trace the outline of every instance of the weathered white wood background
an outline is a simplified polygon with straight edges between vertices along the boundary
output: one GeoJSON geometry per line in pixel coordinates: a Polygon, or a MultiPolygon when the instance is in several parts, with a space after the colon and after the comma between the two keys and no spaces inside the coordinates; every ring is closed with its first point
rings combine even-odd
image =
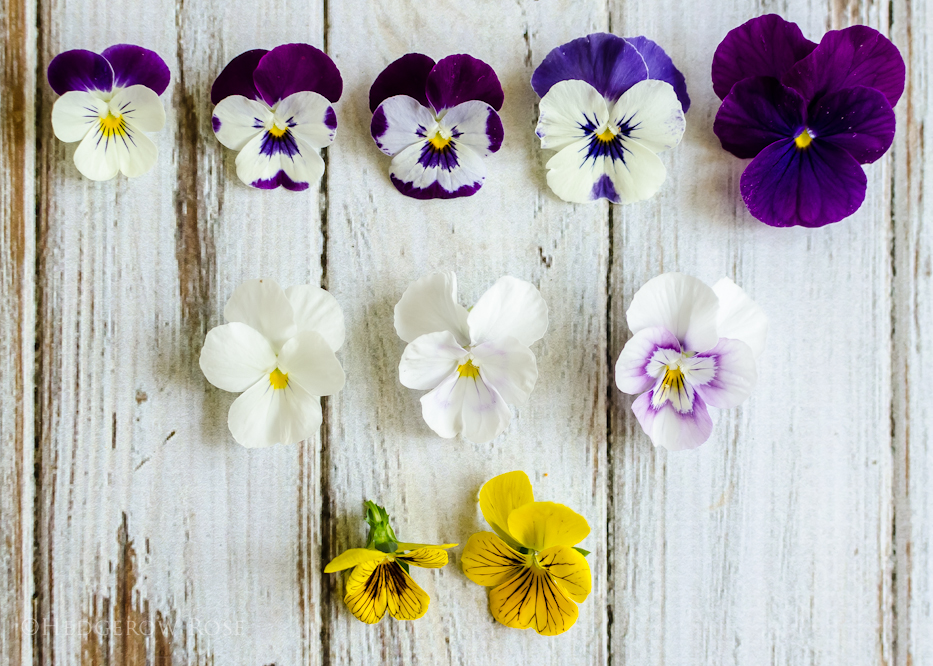
{"type": "Polygon", "coordinates": [[[675,0],[318,0],[5,0],[2,5],[0,383],[0,664],[277,664],[630,664],[634,665],[933,664],[933,290],[932,181],[924,185],[933,143],[933,8],[922,0],[730,0],[712,3],[675,0]],[[717,104],[708,75],[713,51],[728,29],[770,10],[798,23],[815,42],[826,30],[864,22],[891,36],[906,58],[908,79],[892,152],[868,169],[869,195],[857,216],[830,228],[774,230],[751,219],[737,194],[743,163],[721,150],[711,128],[717,104]],[[570,633],[552,640],[498,626],[487,614],[485,591],[464,579],[457,555],[445,570],[415,572],[433,602],[424,620],[364,627],[342,605],[343,580],[320,573],[327,559],[365,537],[360,515],[364,498],[386,504],[405,540],[462,541],[484,526],[474,500],[483,480],[514,468],[529,472],[538,497],[569,504],[590,519],[594,590],[570,633]],[[534,68],[554,45],[597,30],[650,37],[663,45],[686,75],[692,102],[684,144],[663,156],[670,177],[655,200],[627,207],[568,205],[549,193],[534,132],[537,99],[528,82],[534,68]],[[628,336],[623,314],[635,290],[652,276],[675,269],[712,281],[729,274],[765,308],[773,324],[756,394],[740,409],[721,413],[711,440],[696,452],[671,454],[653,449],[611,381],[611,365],[628,336]],[[537,347],[540,384],[505,434],[489,446],[437,439],[422,422],[417,394],[398,385],[397,365],[403,346],[392,329],[392,308],[410,280],[442,268],[457,270],[467,304],[503,273],[537,283],[551,307],[551,330],[537,347]],[[238,282],[265,275],[285,284],[318,282],[333,292],[346,312],[349,339],[340,354],[349,383],[326,407],[322,437],[295,446],[249,451],[232,442],[224,421],[232,397],[207,385],[195,363],[207,328],[222,323],[222,305],[238,282]],[[417,202],[396,194],[387,177],[388,161],[369,139],[368,87],[387,62],[415,49],[437,57],[465,51],[492,63],[505,87],[505,144],[488,162],[489,181],[476,197],[454,202],[417,202]],[[239,184],[232,160],[210,132],[209,84],[229,59],[245,50],[291,41],[324,46],[344,74],[345,92],[337,107],[340,126],[319,191],[262,193],[239,184]],[[53,55],[70,48],[102,49],[117,42],[139,43],[162,53],[173,72],[157,168],[142,178],[96,184],[82,179],[71,162],[73,151],[52,136],[45,70],[53,55]]]}

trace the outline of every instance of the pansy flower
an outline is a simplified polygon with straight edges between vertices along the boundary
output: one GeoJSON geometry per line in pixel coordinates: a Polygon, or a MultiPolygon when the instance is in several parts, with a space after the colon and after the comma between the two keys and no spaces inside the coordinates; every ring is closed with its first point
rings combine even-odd
{"type": "Polygon", "coordinates": [[[400,193],[419,199],[447,199],[472,195],[484,184],[486,169],[483,158],[499,150],[503,139],[503,128],[498,112],[503,103],[504,95],[496,74],[487,63],[467,55],[450,55],[436,63],[426,55],[411,53],[390,64],[377,78],[370,89],[371,133],[379,149],[391,157],[390,178],[400,193]]]}
{"type": "Polygon", "coordinates": [[[559,151],[547,163],[547,183],[556,194],[564,201],[582,203],[604,198],[614,203],[631,203],[652,197],[666,178],[666,169],[657,154],[678,145],[685,131],[685,114],[690,104],[684,78],[661,47],[645,37],[623,38],[603,32],[574,40],[552,50],[532,75],[532,86],[541,99],[539,120],[536,131],[543,149],[559,151]]]}
{"type": "Polygon", "coordinates": [[[865,198],[867,178],[861,165],[876,161],[890,148],[895,130],[894,106],[905,88],[905,65],[896,47],[876,30],[860,25],[826,33],[818,46],[804,38],[798,26],[772,14],[753,19],[730,32],[716,50],[712,67],[713,88],[722,100],[713,128],[724,148],[739,158],[753,158],[741,177],[740,190],[746,205],[754,217],[772,226],[818,227],[838,221],[854,213],[865,198]]]}
{"type": "Polygon", "coordinates": [[[159,97],[169,85],[170,73],[164,61],[155,52],[135,45],[119,44],[106,49],[100,54],[85,50],[71,50],[56,56],[49,65],[47,73],[50,87],[61,96],[54,104],[52,112],[52,126],[56,137],[67,143],[80,142],[74,154],[74,162],[80,173],[89,179],[99,181],[112,179],[120,172],[129,177],[141,176],[152,168],[157,158],[157,146],[143,133],[160,131],[165,124],[165,112],[159,97]]]}
{"type": "Polygon", "coordinates": [[[589,552],[576,547],[590,532],[587,520],[563,504],[535,501],[530,481],[523,471],[515,471],[498,476],[485,483],[480,492],[480,507],[486,521],[495,531],[474,533],[464,548],[461,558],[463,571],[471,581],[489,588],[489,609],[494,618],[505,626],[522,629],[533,628],[538,634],[552,636],[564,633],[576,622],[579,612],[577,604],[585,601],[592,588],[591,573],[585,557],[589,552]]]}
{"type": "Polygon", "coordinates": [[[615,382],[622,392],[639,396],[632,405],[633,412],[653,444],[671,450],[693,449],[706,441],[712,432],[712,420],[707,407],[733,408],[748,398],[757,380],[756,359],[763,350],[769,324],[762,310],[730,278],[723,278],[711,288],[696,278],[678,273],[667,273],[651,279],[636,293],[626,314],[628,325],[633,334],[622,350],[615,367],[615,382]]]}
{"type": "Polygon", "coordinates": [[[400,338],[407,342],[399,367],[400,382],[408,388],[431,391],[421,398],[424,421],[442,438],[452,438],[461,433],[469,440],[479,443],[491,441],[505,430],[511,419],[510,404],[521,405],[527,400],[537,381],[536,359],[529,346],[544,336],[548,326],[547,305],[537,288],[530,283],[508,276],[500,278],[469,311],[457,302],[456,274],[449,272],[425,276],[410,285],[395,308],[395,328],[400,338]]]}
{"type": "Polygon", "coordinates": [[[335,394],[344,387],[345,375],[335,353],[343,344],[345,333],[343,314],[334,297],[324,290],[312,285],[296,285],[284,290],[272,279],[246,281],[238,287],[225,305],[224,316],[228,323],[209,330],[198,362],[208,382],[221,389],[242,394],[230,406],[227,423],[235,440],[245,447],[263,447],[279,443],[290,444],[306,439],[318,432],[323,420],[319,397],[335,394]]]}
{"type": "Polygon", "coordinates": [[[337,67],[325,53],[308,44],[286,44],[268,51],[261,49],[248,51],[231,60],[214,82],[211,91],[211,101],[215,106],[212,119],[213,130],[221,144],[238,152],[236,163],[237,175],[243,183],[259,189],[273,189],[280,186],[293,191],[305,190],[321,179],[325,166],[319,151],[333,142],[337,126],[336,115],[332,106],[341,97],[343,82],[337,67]]]}
{"type": "Polygon", "coordinates": [[[422,617],[427,611],[430,599],[427,593],[409,576],[410,566],[426,568],[441,568],[448,563],[447,549],[458,544],[431,545],[399,542],[391,526],[386,509],[367,500],[365,518],[370,527],[366,548],[351,548],[333,559],[324,569],[325,573],[332,573],[353,567],[345,586],[345,602],[351,613],[361,621],[368,624],[378,623],[387,612],[397,620],[414,620],[422,617]]]}

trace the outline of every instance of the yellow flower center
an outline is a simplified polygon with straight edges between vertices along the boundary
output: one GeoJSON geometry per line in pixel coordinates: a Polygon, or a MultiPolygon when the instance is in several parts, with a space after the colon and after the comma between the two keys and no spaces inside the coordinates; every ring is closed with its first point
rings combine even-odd
{"type": "Polygon", "coordinates": [[[802,133],[795,138],[795,143],[798,149],[804,149],[808,147],[812,142],[812,138],[806,128],[802,133]]]}
{"type": "Polygon", "coordinates": [[[126,124],[121,115],[114,116],[109,110],[108,115],[99,119],[102,134],[108,138],[114,136],[124,136],[126,133],[126,124]]]}
{"type": "Polygon", "coordinates": [[[434,136],[429,139],[429,141],[434,148],[434,149],[439,151],[445,149],[450,143],[453,137],[444,138],[439,131],[434,136]]]}
{"type": "Polygon", "coordinates": [[[458,366],[458,372],[461,377],[465,377],[475,379],[479,377],[479,368],[472,363],[472,360],[467,360],[467,362],[458,366]]]}
{"type": "Polygon", "coordinates": [[[607,127],[607,129],[601,133],[596,135],[596,139],[604,143],[609,143],[613,141],[615,137],[615,135],[610,128],[607,127]]]}
{"type": "Polygon", "coordinates": [[[277,367],[269,376],[270,385],[271,385],[273,389],[285,389],[288,385],[288,373],[282,373],[277,367]]]}
{"type": "Polygon", "coordinates": [[[670,365],[667,369],[660,388],[658,399],[661,402],[669,398],[672,392],[679,394],[684,388],[684,374],[680,367],[676,365],[670,365]]]}
{"type": "Polygon", "coordinates": [[[276,138],[284,136],[287,132],[287,128],[280,128],[277,124],[272,124],[274,125],[268,129],[269,134],[276,138]]]}

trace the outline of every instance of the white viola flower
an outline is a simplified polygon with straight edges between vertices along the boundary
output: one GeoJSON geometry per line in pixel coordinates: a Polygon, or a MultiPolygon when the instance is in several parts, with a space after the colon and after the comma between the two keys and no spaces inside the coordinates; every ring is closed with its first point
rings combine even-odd
{"type": "Polygon", "coordinates": [[[730,278],[723,278],[711,288],[696,278],[678,273],[667,273],[649,280],[635,295],[627,312],[627,322],[633,334],[622,350],[615,367],[615,382],[623,393],[639,395],[632,407],[638,421],[655,446],[676,450],[696,448],[709,438],[713,425],[707,407],[730,408],[737,406],[748,398],[757,380],[756,359],[764,349],[769,324],[764,313],[730,278]]]}
{"type": "Polygon", "coordinates": [[[343,313],[334,297],[324,290],[312,285],[297,285],[284,290],[272,279],[244,281],[234,292],[225,306],[224,315],[228,323],[209,330],[200,357],[200,366],[208,382],[221,389],[242,394],[232,403],[228,415],[228,424],[235,441],[249,448],[293,443],[309,438],[319,430],[323,419],[319,397],[334,394],[343,388],[346,376],[334,353],[343,345],[345,334],[343,313]]]}
{"type": "Polygon", "coordinates": [[[529,346],[544,336],[548,326],[547,305],[537,288],[528,282],[507,276],[499,279],[469,311],[457,302],[456,274],[449,272],[428,275],[411,284],[395,308],[395,328],[400,338],[408,343],[399,366],[400,382],[408,388],[431,391],[421,398],[423,416],[427,425],[443,438],[451,438],[462,433],[467,439],[479,443],[489,442],[503,432],[511,420],[509,405],[521,405],[526,402],[537,381],[536,359],[529,346]]]}

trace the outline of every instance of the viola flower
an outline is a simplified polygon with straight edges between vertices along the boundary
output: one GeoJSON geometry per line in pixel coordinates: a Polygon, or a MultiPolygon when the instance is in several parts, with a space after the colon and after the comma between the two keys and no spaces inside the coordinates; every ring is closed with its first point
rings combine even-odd
{"type": "Polygon", "coordinates": [[[503,104],[504,95],[496,74],[487,63],[467,55],[450,55],[436,63],[427,56],[412,52],[390,64],[377,78],[370,89],[371,133],[379,149],[391,157],[390,178],[400,193],[418,199],[447,199],[473,195],[483,184],[487,170],[482,159],[499,150],[504,136],[502,123],[497,112],[503,104]]]}
{"type": "Polygon", "coordinates": [[[261,49],[248,51],[231,60],[214,82],[211,91],[211,101],[215,106],[212,119],[213,131],[222,145],[238,152],[236,160],[237,175],[243,183],[259,189],[273,189],[280,186],[293,191],[305,190],[321,179],[325,166],[319,151],[333,142],[338,124],[332,104],[339,100],[344,85],[335,63],[323,52],[308,44],[286,44],[268,51],[261,49]]]}
{"type": "Polygon", "coordinates": [[[242,393],[231,405],[228,415],[228,425],[235,441],[248,448],[294,443],[308,438],[319,431],[323,419],[319,397],[337,393],[345,383],[344,372],[334,353],[343,345],[345,334],[343,314],[334,297],[324,290],[312,285],[296,285],[283,290],[274,280],[247,280],[235,290],[225,306],[224,315],[228,323],[214,328],[208,332],[200,357],[199,364],[207,380],[215,386],[226,391],[242,393]]]}
{"type": "Polygon", "coordinates": [[[712,67],[714,89],[723,101],[713,127],[724,149],[741,158],[753,158],[741,177],[740,190],[751,215],[771,226],[821,227],[854,214],[865,198],[867,178],[861,165],[876,161],[890,148],[895,130],[894,106],[905,88],[905,65],[896,47],[877,31],[862,25],[826,33],[818,46],[804,38],[798,26],[773,14],[753,19],[730,32],[716,50],[712,67]]]}
{"type": "Polygon", "coordinates": [[[170,82],[170,72],[164,61],[154,51],[128,44],[110,46],[100,54],[85,50],[72,50],[59,54],[50,63],[47,73],[50,87],[61,96],[54,104],[52,112],[52,125],[56,138],[67,143],[80,142],[73,159],[80,173],[93,181],[111,180],[120,172],[129,177],[141,176],[152,168],[157,158],[157,147],[143,132],[158,132],[165,124],[165,112],[159,98],[170,82]]]}
{"type": "Polygon", "coordinates": [[[604,198],[614,203],[629,203],[652,198],[666,178],[666,169],[657,154],[678,145],[685,131],[685,114],[690,104],[684,78],[661,47],[645,37],[623,38],[603,32],[574,40],[552,50],[532,75],[532,87],[541,98],[539,120],[536,131],[543,149],[559,151],[547,163],[547,181],[553,192],[567,202],[586,203],[604,198]]]}
{"type": "Polygon", "coordinates": [[[522,629],[533,627],[538,634],[549,636],[559,635],[570,629],[579,617],[578,603],[583,603],[591,590],[591,573],[585,557],[589,552],[575,547],[591,532],[587,521],[568,507],[555,503],[534,501],[533,490],[527,475],[519,470],[498,476],[487,482],[480,491],[480,507],[486,521],[496,532],[479,532],[470,537],[461,557],[463,571],[471,581],[489,588],[489,609],[494,618],[505,626],[522,629]]]}
{"type": "Polygon", "coordinates": [[[548,326],[547,306],[538,289],[529,283],[509,276],[500,278],[469,311],[457,302],[456,274],[449,272],[428,275],[411,284],[395,308],[395,327],[399,337],[407,343],[399,367],[400,382],[408,388],[431,391],[421,398],[423,419],[440,437],[451,438],[462,433],[467,439],[479,443],[491,441],[505,430],[512,418],[508,404],[521,405],[529,398],[537,379],[536,359],[529,346],[544,336],[548,326]]]}
{"type": "Polygon", "coordinates": [[[354,567],[346,583],[344,601],[352,614],[366,624],[377,624],[387,612],[397,620],[414,620],[422,617],[428,609],[430,598],[409,575],[409,567],[441,568],[448,563],[447,549],[458,544],[429,545],[400,542],[391,528],[386,510],[371,501],[366,501],[365,520],[370,526],[366,548],[351,548],[333,559],[324,569],[325,573],[331,573],[354,567]]]}
{"type": "Polygon", "coordinates": [[[633,336],[625,345],[615,366],[615,378],[618,388],[625,393],[639,396],[632,405],[633,412],[653,444],[671,450],[693,449],[706,441],[712,432],[712,422],[707,407],[728,408],[738,406],[749,396],[757,380],[756,359],[763,350],[769,324],[762,310],[730,278],[723,278],[711,288],[696,278],[678,273],[666,273],[650,280],[636,293],[626,314],[633,336]]]}

